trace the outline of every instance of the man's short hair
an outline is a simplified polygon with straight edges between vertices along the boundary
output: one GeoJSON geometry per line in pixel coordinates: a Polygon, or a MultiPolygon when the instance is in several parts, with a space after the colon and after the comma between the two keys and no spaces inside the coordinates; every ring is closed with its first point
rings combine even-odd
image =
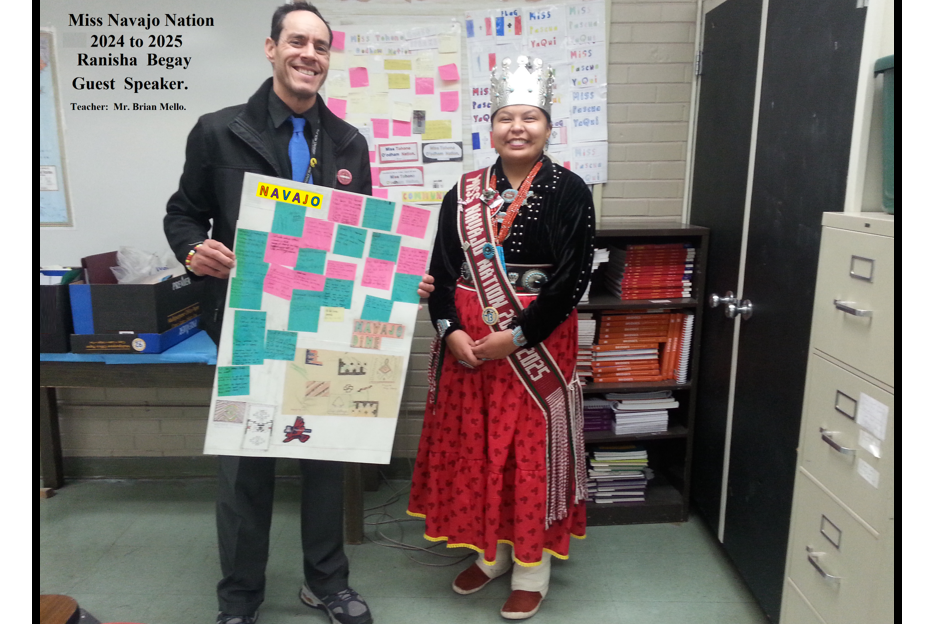
{"type": "Polygon", "coordinates": [[[283,22],[287,14],[293,11],[301,10],[310,11],[321,19],[325,24],[328,29],[329,35],[329,46],[331,46],[333,37],[332,31],[329,24],[315,6],[307,2],[299,1],[281,5],[275,11],[272,18],[271,33],[270,37],[277,44],[283,28],[283,22]]]}

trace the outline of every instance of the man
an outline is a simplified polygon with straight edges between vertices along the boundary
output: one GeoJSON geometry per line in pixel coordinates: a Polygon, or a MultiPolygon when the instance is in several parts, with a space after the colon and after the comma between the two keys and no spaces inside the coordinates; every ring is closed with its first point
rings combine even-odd
{"type": "MultiPolygon", "coordinates": [[[[171,248],[192,274],[205,279],[205,295],[202,308],[205,330],[218,343],[228,279],[235,262],[234,239],[244,172],[249,171],[367,194],[372,193],[367,142],[354,128],[331,113],[317,95],[328,74],[332,31],[315,6],[301,2],[279,6],[273,15],[271,35],[265,42],[265,52],[274,73],[246,103],[202,116],[188,138],[185,164],[178,191],[169,199],[164,227],[171,248]]],[[[222,578],[217,588],[220,609],[216,624],[254,624],[264,595],[276,458],[220,456],[217,520],[222,578]]],[[[370,624],[373,620],[365,601],[348,586],[349,565],[343,550],[343,467],[342,463],[300,459],[302,480],[301,533],[305,581],[299,595],[306,605],[325,610],[334,624],[370,624]]]]}

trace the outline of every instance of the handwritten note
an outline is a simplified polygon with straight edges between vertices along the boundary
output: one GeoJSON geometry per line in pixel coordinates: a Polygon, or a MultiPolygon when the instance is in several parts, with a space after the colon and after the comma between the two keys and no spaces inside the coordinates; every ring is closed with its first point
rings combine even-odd
{"type": "Polygon", "coordinates": [[[383,230],[388,232],[392,229],[392,225],[396,204],[393,202],[372,197],[368,197],[365,204],[364,216],[362,225],[367,228],[383,230]]]}
{"type": "Polygon", "coordinates": [[[298,334],[292,331],[267,330],[265,350],[266,352],[266,359],[282,360],[291,361],[295,359],[296,346],[297,342],[298,334]]]}
{"type": "Polygon", "coordinates": [[[336,191],[332,193],[329,212],[329,220],[334,222],[356,226],[360,224],[362,206],[364,198],[364,196],[336,191]]]}
{"type": "Polygon", "coordinates": [[[327,278],[322,300],[325,307],[332,307],[351,308],[354,281],[327,278]]]}
{"type": "Polygon", "coordinates": [[[277,264],[271,264],[264,281],[263,291],[275,296],[287,300],[291,299],[293,288],[293,272],[290,268],[283,267],[277,264]]]}
{"type": "Polygon", "coordinates": [[[326,251],[331,251],[334,231],[335,223],[313,218],[306,218],[302,238],[299,246],[326,251]]]}
{"type": "Polygon", "coordinates": [[[277,201],[275,205],[274,216],[271,232],[277,234],[298,238],[302,236],[304,224],[305,212],[305,207],[277,201]]]}
{"type": "Polygon", "coordinates": [[[423,209],[412,205],[402,204],[400,219],[397,224],[396,233],[421,239],[425,237],[427,227],[431,214],[429,210],[423,209]]]}
{"type": "Polygon", "coordinates": [[[400,273],[396,273],[394,277],[394,281],[392,293],[392,300],[396,301],[419,304],[419,297],[417,293],[418,286],[421,280],[421,276],[400,273]]]}
{"type": "Polygon", "coordinates": [[[352,67],[349,71],[350,86],[353,88],[365,87],[369,86],[368,71],[366,67],[352,67]]]}
{"type": "Polygon", "coordinates": [[[218,388],[218,396],[241,396],[250,394],[250,366],[220,366],[217,368],[218,388]]]}
{"type": "Polygon", "coordinates": [[[321,249],[306,248],[300,247],[295,267],[297,271],[301,271],[311,273],[324,274],[325,271],[327,252],[321,249]]]}
{"type": "Polygon", "coordinates": [[[299,249],[300,239],[292,236],[287,236],[271,233],[268,238],[267,247],[264,260],[272,264],[277,264],[291,267],[295,265],[299,249]]]}
{"type": "Polygon", "coordinates": [[[394,102],[392,110],[392,119],[399,121],[411,121],[413,113],[413,104],[410,102],[394,102]]]}
{"type": "Polygon", "coordinates": [[[368,255],[370,257],[385,260],[396,263],[401,241],[401,237],[391,234],[386,234],[379,232],[374,232],[371,239],[370,249],[368,255]]]}
{"type": "Polygon", "coordinates": [[[425,141],[433,140],[452,139],[452,124],[451,120],[426,120],[426,128],[422,138],[425,141]]]}
{"type": "Polygon", "coordinates": [[[325,274],[326,278],[332,278],[346,280],[355,280],[357,265],[353,263],[342,262],[333,260],[329,260],[327,263],[327,268],[325,274]]]}
{"type": "Polygon", "coordinates": [[[368,320],[382,322],[389,322],[394,301],[370,295],[367,295],[361,317],[362,320],[368,320]]]}
{"type": "Polygon", "coordinates": [[[415,91],[416,95],[431,95],[435,93],[434,82],[434,78],[425,78],[415,77],[415,91]]]}
{"type": "Polygon", "coordinates": [[[262,365],[264,361],[265,349],[266,311],[235,310],[232,346],[232,360],[234,365],[262,365]]]}
{"type": "Polygon", "coordinates": [[[231,279],[229,289],[230,293],[229,306],[235,308],[257,310],[261,309],[264,280],[263,276],[246,274],[248,275],[235,277],[231,279]]]}
{"type": "Polygon", "coordinates": [[[235,242],[235,252],[237,260],[237,272],[240,277],[246,272],[256,274],[266,272],[266,265],[264,258],[266,252],[268,233],[246,229],[238,229],[235,242]]]}
{"type": "Polygon", "coordinates": [[[325,282],[325,276],[320,274],[298,271],[291,271],[291,285],[293,290],[323,291],[325,282]]]}
{"type": "Polygon", "coordinates": [[[377,259],[372,257],[366,259],[361,285],[367,287],[375,288],[383,290],[390,290],[392,284],[394,272],[394,263],[390,261],[377,259]]]}
{"type": "Polygon", "coordinates": [[[429,251],[407,247],[401,247],[397,264],[398,266],[397,271],[401,273],[421,276],[425,273],[428,261],[429,251]]]}
{"type": "Polygon", "coordinates": [[[367,235],[367,230],[345,225],[338,225],[335,241],[334,252],[336,254],[352,257],[359,258],[363,256],[364,247],[367,235]]]}
{"type": "Polygon", "coordinates": [[[290,303],[289,315],[287,327],[290,331],[318,332],[319,312],[325,297],[322,292],[295,290],[290,303]]]}
{"type": "Polygon", "coordinates": [[[344,308],[326,307],[323,310],[323,321],[330,323],[344,323],[344,308]]]}
{"type": "Polygon", "coordinates": [[[390,73],[388,76],[389,89],[410,89],[410,77],[408,74],[398,73],[390,73]]]}

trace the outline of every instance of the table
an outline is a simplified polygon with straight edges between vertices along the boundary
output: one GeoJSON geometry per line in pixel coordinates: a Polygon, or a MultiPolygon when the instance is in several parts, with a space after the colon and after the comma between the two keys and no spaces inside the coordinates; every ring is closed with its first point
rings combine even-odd
{"type": "MultiPolygon", "coordinates": [[[[62,452],[57,405],[57,388],[64,387],[195,388],[209,388],[213,386],[216,366],[216,347],[204,331],[198,333],[161,354],[112,354],[40,353],[40,411],[39,434],[41,463],[45,487],[56,489],[64,485],[62,452]]],[[[346,463],[344,490],[345,524],[345,538],[347,544],[360,544],[363,540],[363,482],[361,464],[346,463]]]]}

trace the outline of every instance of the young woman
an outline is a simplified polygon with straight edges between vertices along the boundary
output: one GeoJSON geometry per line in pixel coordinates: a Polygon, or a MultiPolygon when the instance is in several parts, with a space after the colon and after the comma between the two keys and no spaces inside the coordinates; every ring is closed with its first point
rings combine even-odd
{"type": "Polygon", "coordinates": [[[552,129],[549,117],[554,73],[539,60],[520,56],[514,73],[506,59],[501,76],[492,76],[492,139],[499,158],[492,167],[468,174],[444,197],[429,274],[422,285],[423,293],[430,291],[429,310],[438,335],[430,367],[430,390],[408,509],[410,514],[426,518],[426,538],[476,550],[479,559],[455,578],[453,589],[460,594],[471,594],[512,569],[512,593],[500,613],[507,619],[525,619],[535,614],[548,589],[550,555],[567,559],[570,536],[585,537],[585,465],[580,388],[575,373],[577,322],[575,308],[590,277],[595,223],[592,197],[583,179],[550,160],[544,152],[552,129]]]}

